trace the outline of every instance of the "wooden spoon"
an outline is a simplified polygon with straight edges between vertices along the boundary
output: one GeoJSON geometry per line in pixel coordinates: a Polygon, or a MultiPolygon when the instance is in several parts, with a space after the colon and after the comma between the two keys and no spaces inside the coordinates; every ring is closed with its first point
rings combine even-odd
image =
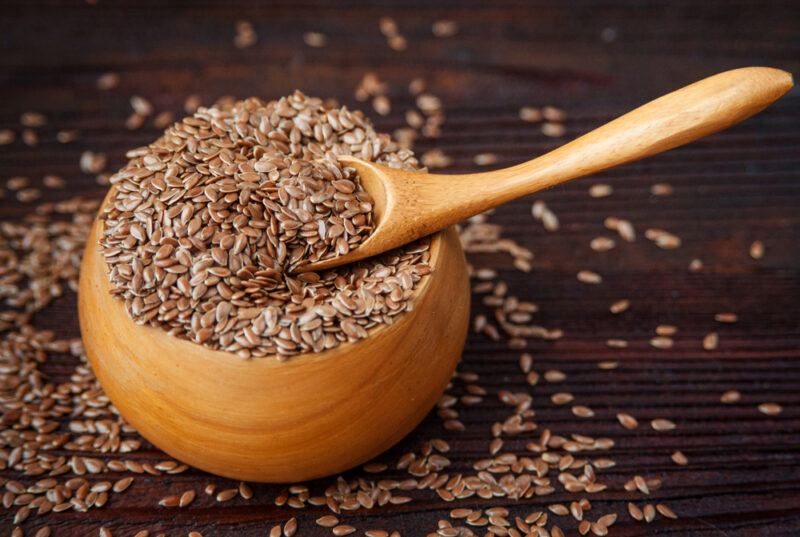
{"type": "Polygon", "coordinates": [[[483,173],[460,175],[445,175],[401,170],[343,155],[339,160],[357,171],[364,188],[374,199],[373,217],[377,227],[367,239],[347,254],[297,267],[296,272],[324,270],[385,252],[509,201],[555,185],[666,151],[727,128],[757,113],[778,99],[793,86],[791,74],[781,70],[763,67],[748,67],[720,73],[658,98],[538,158],[509,168],[483,173]]]}

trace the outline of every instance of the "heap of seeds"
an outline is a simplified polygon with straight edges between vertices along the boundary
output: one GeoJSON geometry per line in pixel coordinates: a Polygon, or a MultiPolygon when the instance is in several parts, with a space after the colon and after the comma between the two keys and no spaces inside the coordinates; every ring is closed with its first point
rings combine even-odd
{"type": "Polygon", "coordinates": [[[286,357],[303,352],[329,349],[344,341],[365,338],[370,327],[390,323],[396,315],[406,310],[418,280],[431,270],[427,264],[429,242],[424,240],[354,266],[321,273],[289,274],[290,270],[304,263],[348,253],[372,232],[372,199],[361,187],[354,170],[339,163],[339,155],[351,155],[409,170],[419,166],[411,150],[398,148],[388,135],[378,134],[360,112],[324,106],[323,101],[298,92],[276,101],[248,100],[201,109],[170,128],[151,145],[128,152],[129,163],[110,179],[116,189],[103,215],[105,225],[101,245],[114,295],[124,301],[128,312],[138,323],[162,327],[171,334],[248,358],[275,355],[286,357]]]}

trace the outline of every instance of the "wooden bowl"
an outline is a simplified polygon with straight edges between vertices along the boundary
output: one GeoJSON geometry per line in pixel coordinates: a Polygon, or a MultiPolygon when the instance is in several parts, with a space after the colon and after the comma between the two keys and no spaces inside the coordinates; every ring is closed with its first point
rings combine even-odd
{"type": "Polygon", "coordinates": [[[452,228],[433,236],[431,247],[433,274],[423,279],[416,291],[413,310],[400,315],[393,325],[374,328],[366,339],[323,352],[302,354],[283,363],[271,358],[245,359],[170,336],[159,328],[137,325],[128,315],[122,302],[111,297],[106,265],[99,252],[98,239],[103,223],[97,220],[87,243],[80,277],[79,312],[81,331],[87,354],[102,387],[123,416],[149,441],[180,461],[215,474],[236,479],[265,482],[295,482],[337,473],[369,460],[399,441],[423,419],[443,392],[461,355],[469,319],[469,287],[466,264],[457,233],[452,228]]]}

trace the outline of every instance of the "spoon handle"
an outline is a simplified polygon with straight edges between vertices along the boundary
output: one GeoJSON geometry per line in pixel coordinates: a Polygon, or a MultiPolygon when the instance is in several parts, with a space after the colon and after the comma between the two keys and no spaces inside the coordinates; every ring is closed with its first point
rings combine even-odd
{"type": "MultiPolygon", "coordinates": [[[[417,188],[439,190],[440,205],[433,208],[439,218],[435,228],[439,229],[509,201],[564,182],[666,151],[727,128],[761,111],[792,88],[792,75],[782,70],[763,67],[750,67],[723,72],[682,88],[650,102],[536,159],[508,168],[484,173],[463,175],[432,175],[420,180],[417,188]]],[[[427,199],[438,197],[432,192],[427,192],[427,199]]]]}

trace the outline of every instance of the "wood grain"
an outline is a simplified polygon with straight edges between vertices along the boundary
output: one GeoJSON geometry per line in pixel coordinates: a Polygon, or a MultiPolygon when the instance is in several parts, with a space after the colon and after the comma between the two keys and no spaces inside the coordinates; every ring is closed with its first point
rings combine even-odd
{"type": "MultiPolygon", "coordinates": [[[[495,397],[498,389],[531,390],[540,428],[612,436],[618,443],[609,455],[620,463],[607,473],[614,490],[592,496],[595,513],[619,512],[628,497],[620,486],[635,473],[663,478],[664,486],[652,499],[667,502],[681,517],[644,526],[621,516],[611,536],[796,536],[800,530],[800,258],[800,181],[800,102],[794,92],[748,122],[682,149],[538,194],[562,220],[559,233],[547,233],[530,218],[530,198],[503,206],[492,218],[508,236],[535,251],[533,273],[518,273],[506,257],[470,256],[474,266],[497,268],[513,294],[537,302],[541,324],[566,330],[559,342],[530,341],[535,370],[560,369],[568,374],[565,383],[528,387],[517,365],[519,351],[470,333],[460,369],[478,372],[491,397],[463,412],[464,433],[445,432],[433,414],[379,460],[391,462],[433,436],[451,442],[451,472],[469,471],[472,461],[487,455],[488,427],[507,413],[495,397]],[[608,233],[602,222],[609,214],[630,219],[641,233],[649,225],[669,230],[684,239],[678,251],[662,251],[643,238],[600,255],[587,246],[592,237],[608,233]],[[678,423],[676,432],[624,431],[613,416],[624,410],[644,420],[663,416],[678,423]],[[596,410],[597,418],[583,421],[549,402],[549,395],[565,389],[596,410]],[[679,326],[675,349],[661,352],[645,344],[659,322],[679,326]],[[590,287],[575,281],[576,271],[588,268],[603,274],[604,285],[590,287]],[[614,195],[597,201],[585,189],[596,181],[613,185],[614,195]],[[720,347],[712,353],[701,350],[699,340],[710,330],[720,331],[720,347]],[[777,418],[764,417],[754,407],[765,401],[779,402],[786,410],[777,418]],[[609,303],[629,297],[633,308],[618,317],[607,313],[609,303]],[[723,310],[737,311],[740,322],[719,327],[712,316],[723,310]],[[676,191],[668,198],[650,196],[650,185],[668,181],[676,191]],[[747,257],[748,245],[763,239],[767,255],[759,262],[747,257]],[[743,401],[729,406],[718,403],[721,392],[740,389],[743,401]],[[629,337],[631,347],[614,351],[603,344],[608,337],[629,337]],[[687,454],[689,466],[676,466],[668,457],[677,448],[687,454]],[[685,270],[692,257],[702,258],[707,268],[696,274],[685,270]],[[620,360],[617,371],[599,371],[597,361],[620,360]]],[[[77,169],[83,149],[107,152],[113,168],[122,164],[125,150],[151,141],[158,133],[149,125],[134,133],[123,129],[131,93],[145,95],[161,110],[179,112],[186,94],[199,93],[207,103],[221,94],[279,96],[299,87],[312,94],[337,96],[349,105],[369,109],[350,95],[368,67],[392,82],[393,112],[375,123],[385,132],[403,125],[402,111],[413,102],[404,91],[409,78],[420,73],[444,102],[447,118],[441,140],[419,140],[418,152],[439,146],[454,158],[453,173],[478,172],[471,159],[477,153],[496,152],[501,167],[516,164],[560,145],[517,117],[519,106],[554,104],[568,111],[568,139],[588,131],[656,95],[725,69],[762,64],[800,73],[800,10],[796,2],[706,1],[640,2],[629,0],[558,2],[407,1],[400,6],[306,0],[264,3],[236,2],[214,5],[186,2],[14,3],[0,18],[6,53],[0,56],[0,128],[18,128],[20,112],[39,109],[50,118],[35,149],[17,142],[0,148],[0,176],[60,174],[69,182],[68,192],[46,192],[48,200],[75,194],[101,197],[106,190],[77,169]],[[390,51],[376,26],[380,15],[393,15],[410,41],[408,52],[390,51]],[[231,45],[237,19],[253,21],[259,44],[242,52],[231,45]],[[444,41],[430,35],[430,22],[444,15],[460,22],[460,34],[444,41]],[[313,50],[302,47],[302,31],[325,31],[330,46],[313,50]],[[107,70],[121,72],[119,89],[100,93],[93,84],[107,70]],[[80,129],[80,140],[65,146],[53,140],[58,129],[80,129]]],[[[281,487],[256,485],[253,500],[219,504],[202,494],[189,509],[172,510],[156,507],[159,498],[213,482],[226,487],[234,484],[195,470],[168,479],[139,475],[130,490],[89,514],[64,513],[26,522],[26,536],[48,523],[56,536],[95,536],[101,524],[126,537],[145,527],[179,537],[194,528],[208,536],[263,537],[272,525],[297,515],[302,535],[331,535],[313,523],[323,510],[296,511],[272,505],[281,487]]],[[[397,529],[406,537],[426,536],[453,506],[425,492],[413,492],[414,503],[351,514],[346,520],[361,529],[397,529]]],[[[78,335],[75,297],[70,294],[35,320],[68,336],[78,335]]],[[[459,506],[507,505],[514,514],[525,514],[571,497],[557,494],[545,500],[462,502],[459,506]]],[[[2,202],[3,220],[15,219],[31,209],[8,195],[2,202]]],[[[75,365],[63,357],[46,364],[52,379],[64,380],[75,365]]],[[[146,443],[136,460],[157,462],[166,455],[146,443]]],[[[0,509],[0,529],[8,531],[13,513],[0,509]]],[[[523,452],[526,438],[506,443],[509,450],[523,452]]],[[[320,479],[308,485],[318,493],[331,483],[320,479]]],[[[474,313],[492,313],[475,299],[474,313]]]]}

